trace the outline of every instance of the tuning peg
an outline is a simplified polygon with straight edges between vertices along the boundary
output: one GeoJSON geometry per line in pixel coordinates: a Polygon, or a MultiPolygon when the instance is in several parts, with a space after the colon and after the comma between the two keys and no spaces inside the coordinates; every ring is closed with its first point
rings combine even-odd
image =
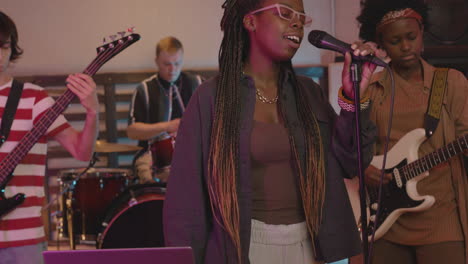
{"type": "Polygon", "coordinates": [[[134,33],[135,29],[135,27],[133,26],[129,28],[128,27],[127,32],[132,33],[134,33]]]}
{"type": "Polygon", "coordinates": [[[110,35],[109,38],[113,41],[119,36],[116,35],[110,35]]]}
{"type": "Polygon", "coordinates": [[[125,31],[121,31],[116,33],[119,34],[122,39],[125,35],[127,33],[125,31]]]}

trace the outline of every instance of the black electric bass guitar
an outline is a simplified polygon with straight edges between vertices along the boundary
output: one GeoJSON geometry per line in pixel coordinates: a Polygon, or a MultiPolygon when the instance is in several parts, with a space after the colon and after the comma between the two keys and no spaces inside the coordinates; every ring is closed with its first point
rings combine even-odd
{"type": "MultiPolygon", "coordinates": [[[[44,114],[34,126],[20,141],[17,145],[0,163],[0,217],[9,212],[21,204],[25,200],[25,195],[21,193],[16,194],[10,198],[5,197],[4,189],[13,176],[13,172],[18,164],[27,154],[41,136],[45,134],[47,130],[56,119],[67,107],[75,97],[75,94],[67,89],[44,114]]],[[[140,39],[140,35],[133,33],[97,48],[97,56],[82,73],[92,76],[109,60],[140,39]]],[[[126,32],[121,32],[123,36],[126,32]]]]}
{"type": "MultiPolygon", "coordinates": [[[[417,183],[421,180],[429,176],[428,171],[432,168],[447,161],[451,158],[461,153],[468,148],[468,134],[460,137],[454,141],[435,151],[418,159],[418,150],[420,145],[426,138],[424,129],[419,128],[409,132],[397,142],[397,143],[388,153],[385,172],[393,175],[392,181],[383,186],[381,202],[378,205],[378,188],[367,187],[368,193],[368,209],[370,214],[369,234],[371,234],[375,227],[375,241],[383,236],[397,219],[401,215],[407,212],[417,212],[427,210],[434,204],[435,200],[433,196],[427,195],[421,196],[417,191],[417,183]],[[379,206],[381,211],[376,226],[375,215],[379,206]]],[[[372,161],[371,164],[377,168],[382,168],[383,156],[375,156],[372,161]]]]}

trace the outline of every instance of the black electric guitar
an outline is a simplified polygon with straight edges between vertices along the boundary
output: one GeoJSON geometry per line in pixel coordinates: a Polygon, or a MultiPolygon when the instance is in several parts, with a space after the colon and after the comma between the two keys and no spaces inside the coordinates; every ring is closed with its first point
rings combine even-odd
{"type": "MultiPolygon", "coordinates": [[[[0,217],[14,209],[24,201],[25,195],[21,193],[15,195],[9,198],[5,197],[4,189],[13,176],[13,172],[18,164],[27,154],[41,136],[45,134],[47,130],[56,119],[67,107],[76,96],[71,90],[66,90],[44,114],[29,132],[27,132],[17,145],[0,163],[0,217]]],[[[97,48],[97,56],[83,72],[84,73],[92,76],[108,61],[113,57],[140,39],[140,35],[133,33],[129,35],[97,48]]],[[[124,35],[125,31],[121,34],[124,35]]]]}
{"type": "MultiPolygon", "coordinates": [[[[418,150],[420,145],[426,138],[424,129],[419,128],[409,132],[397,142],[397,143],[388,153],[385,172],[393,175],[392,180],[387,184],[383,186],[381,203],[378,205],[378,188],[367,187],[368,193],[368,208],[370,214],[369,234],[376,228],[375,237],[376,240],[383,236],[397,219],[401,215],[407,212],[417,212],[427,210],[434,204],[435,200],[433,196],[427,195],[421,196],[417,191],[417,183],[421,180],[429,176],[428,170],[440,164],[461,153],[468,148],[468,134],[462,136],[445,146],[418,159],[418,150]],[[381,211],[379,216],[379,220],[375,227],[375,214],[379,206],[381,211]]],[[[382,168],[383,156],[375,156],[372,161],[371,164],[377,168],[382,168]]]]}

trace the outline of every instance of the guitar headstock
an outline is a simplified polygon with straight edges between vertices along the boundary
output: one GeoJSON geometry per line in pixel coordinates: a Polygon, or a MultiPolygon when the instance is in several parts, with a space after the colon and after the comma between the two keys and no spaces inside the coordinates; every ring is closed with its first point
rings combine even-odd
{"type": "MultiPolygon", "coordinates": [[[[119,35],[112,35],[108,37],[113,41],[103,45],[96,48],[98,55],[94,60],[87,68],[84,72],[91,76],[95,74],[101,67],[105,63],[125,49],[140,39],[140,35],[133,32],[133,27],[127,31],[132,34],[126,36],[127,32],[126,31],[118,32],[119,35]],[[116,38],[120,35],[119,39],[116,38]]],[[[105,37],[103,41],[106,41],[105,37]]]]}
{"type": "MultiPolygon", "coordinates": [[[[117,39],[117,35],[112,35],[108,37],[113,41],[109,43],[103,45],[97,48],[96,49],[98,54],[107,51],[107,50],[121,47],[121,46],[125,48],[129,46],[134,43],[140,39],[140,35],[135,33],[131,33],[130,35],[125,36],[125,32],[118,32],[121,36],[121,38],[117,39]]],[[[104,37],[104,41],[106,40],[104,37]]]]}

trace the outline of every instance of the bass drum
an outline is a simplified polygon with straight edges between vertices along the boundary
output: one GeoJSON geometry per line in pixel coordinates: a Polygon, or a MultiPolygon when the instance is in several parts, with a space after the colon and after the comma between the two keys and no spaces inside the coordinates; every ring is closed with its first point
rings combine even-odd
{"type": "Polygon", "coordinates": [[[153,184],[146,184],[130,186],[112,202],[106,213],[103,221],[101,225],[102,229],[98,236],[96,245],[98,249],[121,248],[164,247],[164,241],[162,223],[162,214],[165,189],[165,184],[155,183],[153,184]]]}

